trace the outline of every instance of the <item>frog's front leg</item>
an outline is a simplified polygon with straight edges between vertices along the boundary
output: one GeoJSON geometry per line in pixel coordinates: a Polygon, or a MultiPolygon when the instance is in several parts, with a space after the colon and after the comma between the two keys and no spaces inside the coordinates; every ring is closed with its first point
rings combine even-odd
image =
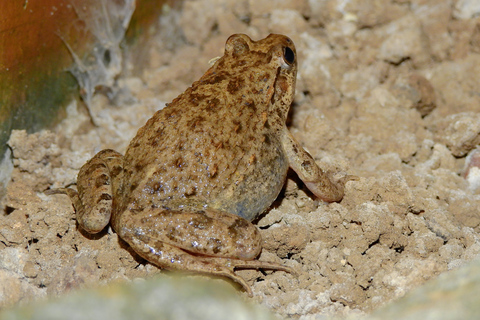
{"type": "Polygon", "coordinates": [[[115,223],[116,232],[141,256],[148,261],[162,268],[172,270],[179,270],[227,277],[242,285],[251,297],[252,292],[245,280],[234,273],[234,269],[269,269],[280,270],[295,273],[291,268],[274,263],[254,260],[259,254],[261,250],[261,237],[257,228],[246,220],[238,216],[220,211],[209,209],[193,211],[179,209],[175,210],[156,208],[145,208],[141,211],[127,211],[120,215],[115,223]]]}
{"type": "Polygon", "coordinates": [[[311,192],[324,201],[331,202],[340,201],[344,195],[344,187],[346,182],[352,180],[358,180],[358,177],[350,175],[344,177],[337,181],[333,181],[331,177],[318,166],[312,156],[305,150],[298,143],[287,129],[285,129],[282,138],[282,144],[291,168],[296,172],[299,177],[305,184],[311,192]]]}
{"type": "Polygon", "coordinates": [[[67,193],[70,197],[76,210],[76,220],[83,229],[90,233],[97,233],[104,229],[109,222],[112,213],[113,181],[118,180],[118,176],[123,172],[123,156],[119,153],[111,149],[107,149],[99,152],[81,168],[77,178],[77,191],[68,188],[67,193]]]}

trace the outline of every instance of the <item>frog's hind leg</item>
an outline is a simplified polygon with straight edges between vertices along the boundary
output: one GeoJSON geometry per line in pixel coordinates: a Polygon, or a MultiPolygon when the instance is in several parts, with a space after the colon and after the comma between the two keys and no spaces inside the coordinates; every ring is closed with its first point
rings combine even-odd
{"type": "Polygon", "coordinates": [[[261,236],[257,228],[246,220],[236,215],[217,210],[210,209],[200,210],[156,208],[145,207],[140,210],[127,211],[120,215],[121,220],[116,222],[118,235],[123,239],[141,256],[152,263],[162,268],[188,271],[227,277],[242,285],[250,295],[251,291],[244,279],[234,273],[234,269],[266,269],[281,270],[294,273],[292,269],[275,263],[255,260],[261,250],[261,236]]]}
{"type": "Polygon", "coordinates": [[[169,270],[173,270],[225,277],[230,279],[242,286],[249,296],[253,296],[252,290],[245,280],[234,272],[234,269],[263,269],[280,270],[295,274],[297,273],[291,268],[276,263],[254,260],[243,260],[224,258],[196,256],[172,245],[160,242],[155,242],[152,244],[148,244],[136,238],[131,238],[127,240],[134,250],[143,258],[161,268],[169,270]]]}
{"type": "Polygon", "coordinates": [[[119,153],[111,149],[107,149],[99,152],[81,168],[77,178],[77,185],[78,193],[71,188],[67,193],[71,199],[75,208],[77,221],[82,228],[90,233],[97,233],[104,229],[110,220],[112,209],[113,185],[112,180],[122,173],[123,164],[122,166],[123,156],[119,153]]]}

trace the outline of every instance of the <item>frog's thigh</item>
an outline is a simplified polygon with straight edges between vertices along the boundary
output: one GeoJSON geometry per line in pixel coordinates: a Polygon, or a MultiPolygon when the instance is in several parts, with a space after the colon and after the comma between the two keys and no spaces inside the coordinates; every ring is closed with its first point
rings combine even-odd
{"type": "Polygon", "coordinates": [[[261,252],[261,237],[257,228],[246,220],[236,215],[212,209],[200,210],[194,212],[185,210],[167,210],[159,208],[146,208],[138,212],[126,212],[122,215],[119,233],[122,238],[129,237],[137,238],[146,243],[163,242],[195,254],[210,256],[249,260],[254,259],[261,252]]]}
{"type": "Polygon", "coordinates": [[[77,182],[78,196],[73,201],[76,211],[76,219],[81,227],[90,233],[96,233],[102,230],[109,222],[112,209],[112,178],[119,174],[122,170],[122,155],[114,150],[107,149],[98,153],[82,167],[78,175],[77,182]]]}

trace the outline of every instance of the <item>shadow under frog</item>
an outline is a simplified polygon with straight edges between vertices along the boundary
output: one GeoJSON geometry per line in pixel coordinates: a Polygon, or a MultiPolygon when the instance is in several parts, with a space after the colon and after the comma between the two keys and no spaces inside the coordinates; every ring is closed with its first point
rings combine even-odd
{"type": "Polygon", "coordinates": [[[142,257],[161,268],[225,276],[240,284],[252,296],[250,286],[233,271],[238,268],[269,269],[295,272],[289,268],[275,263],[256,260],[261,250],[261,237],[257,227],[250,222],[269,207],[279,194],[285,181],[288,168],[292,168],[315,195],[326,202],[340,201],[344,193],[344,184],[353,177],[347,176],[338,181],[333,181],[317,165],[314,160],[295,140],[286,126],[286,118],[295,93],[297,58],[294,43],[287,36],[272,34],[257,42],[243,34],[234,34],[227,39],[224,54],[201,78],[164,108],[153,115],[132,140],[124,156],[113,150],[102,150],[81,168],[77,181],[78,192],[72,189],[61,189],[72,198],[79,225],[89,233],[98,233],[110,222],[115,231],[142,257]]]}

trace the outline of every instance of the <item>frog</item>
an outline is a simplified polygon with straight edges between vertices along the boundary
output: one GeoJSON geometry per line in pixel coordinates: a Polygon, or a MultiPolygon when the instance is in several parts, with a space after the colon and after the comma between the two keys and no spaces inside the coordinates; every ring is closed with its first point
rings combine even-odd
{"type": "Polygon", "coordinates": [[[313,195],[326,202],[337,202],[343,199],[345,184],[354,177],[348,175],[334,181],[333,175],[321,169],[310,154],[297,142],[287,127],[287,117],[294,98],[297,72],[297,53],[293,41],[285,35],[273,34],[255,42],[246,34],[234,34],[227,39],[223,56],[217,59],[204,75],[170,103],[155,113],[137,133],[127,148],[125,155],[111,149],[102,150],[82,166],[77,177],[77,189],[64,190],[72,200],[79,226],[89,233],[95,234],[103,230],[110,223],[114,231],[142,258],[163,269],[192,272],[229,278],[240,285],[251,296],[252,290],[245,280],[234,271],[241,269],[269,269],[297,273],[292,268],[275,262],[257,260],[262,248],[261,234],[252,221],[269,208],[282,190],[289,168],[293,169],[313,195]]]}

